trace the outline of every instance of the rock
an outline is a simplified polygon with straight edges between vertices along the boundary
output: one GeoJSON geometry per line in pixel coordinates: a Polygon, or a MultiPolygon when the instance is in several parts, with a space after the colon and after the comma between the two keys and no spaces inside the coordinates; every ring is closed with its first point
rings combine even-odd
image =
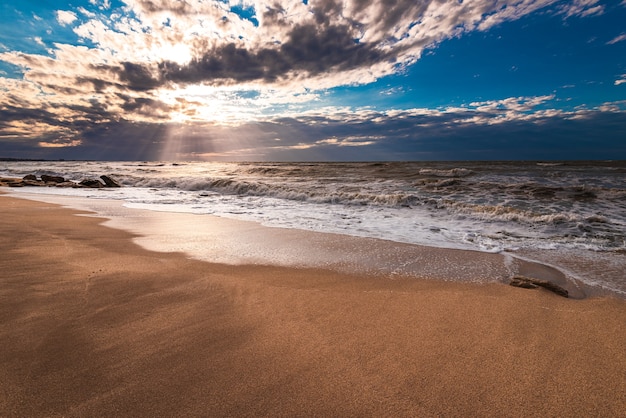
{"type": "Polygon", "coordinates": [[[32,174],[27,174],[29,175],[24,176],[22,180],[35,181],[37,181],[37,177],[36,176],[32,174]]]}
{"type": "Polygon", "coordinates": [[[92,188],[101,188],[105,186],[98,180],[94,179],[93,179],[85,179],[78,183],[82,186],[92,188]]]}
{"type": "Polygon", "coordinates": [[[38,180],[34,176],[30,177],[30,175],[23,179],[15,178],[0,178],[0,186],[16,187],[33,186],[45,186],[46,184],[38,180]],[[33,177],[36,180],[32,180],[33,177]]]}
{"type": "Polygon", "coordinates": [[[534,289],[539,287],[538,285],[531,282],[532,281],[521,280],[518,278],[513,278],[510,283],[511,287],[512,286],[529,289],[534,289]]]}
{"type": "Polygon", "coordinates": [[[39,187],[47,185],[43,182],[38,180],[22,180],[21,182],[23,186],[32,186],[39,187]]]}
{"type": "Polygon", "coordinates": [[[65,180],[63,177],[57,176],[42,175],[40,179],[44,182],[58,183],[62,183],[66,181],[65,180]]]}
{"type": "Polygon", "coordinates": [[[116,187],[118,188],[122,186],[110,177],[106,175],[103,175],[99,178],[103,180],[106,187],[116,187]]]}
{"type": "Polygon", "coordinates": [[[531,278],[523,276],[514,276],[509,284],[512,286],[523,288],[534,289],[540,287],[544,288],[553,292],[561,296],[568,298],[569,294],[567,290],[549,281],[535,278],[531,278]]]}
{"type": "Polygon", "coordinates": [[[75,188],[80,187],[79,185],[71,181],[64,181],[66,182],[58,183],[57,182],[56,187],[67,188],[75,188]]]}

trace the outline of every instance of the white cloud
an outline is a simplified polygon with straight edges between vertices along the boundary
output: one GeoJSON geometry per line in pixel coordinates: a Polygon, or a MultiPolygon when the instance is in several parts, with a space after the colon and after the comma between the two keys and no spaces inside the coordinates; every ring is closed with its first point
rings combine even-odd
{"type": "Polygon", "coordinates": [[[75,12],[70,11],[58,10],[56,13],[58,23],[64,26],[71,24],[78,18],[75,12]]]}
{"type": "Polygon", "coordinates": [[[626,40],[626,33],[621,33],[623,34],[619,35],[608,42],[606,43],[609,45],[611,45],[626,40]]]}
{"type": "Polygon", "coordinates": [[[514,97],[498,100],[479,102],[474,102],[470,103],[469,108],[474,109],[480,112],[500,112],[504,111],[527,112],[542,104],[554,99],[555,95],[544,95],[546,96],[523,97],[514,97]]]}
{"type": "MultiPolygon", "coordinates": [[[[609,102],[603,103],[602,105],[598,107],[598,110],[604,112],[623,112],[626,108],[626,100],[621,100],[623,101],[609,102]]],[[[626,79],[626,74],[625,77],[626,79]]]]}
{"type": "Polygon", "coordinates": [[[95,6],[97,6],[102,10],[107,10],[111,7],[110,3],[110,0],[89,0],[89,3],[95,6]]]}
{"type": "Polygon", "coordinates": [[[622,74],[621,77],[622,78],[617,79],[614,83],[614,85],[619,86],[617,85],[625,84],[626,82],[626,74],[622,74]]]}
{"type": "Polygon", "coordinates": [[[604,13],[604,5],[598,5],[599,0],[576,0],[569,2],[566,2],[569,3],[560,7],[562,13],[567,18],[574,16],[581,17],[585,17],[597,15],[600,15],[604,13]]]}
{"type": "Polygon", "coordinates": [[[521,1],[516,4],[514,2],[506,1],[498,7],[495,11],[491,10],[484,11],[489,14],[484,19],[478,26],[479,30],[483,31],[506,21],[516,20],[526,15],[556,3],[556,0],[538,0],[536,1],[521,1]]]}
{"type": "Polygon", "coordinates": [[[83,7],[78,7],[77,10],[82,14],[90,18],[96,18],[96,14],[88,10],[83,7]]]}

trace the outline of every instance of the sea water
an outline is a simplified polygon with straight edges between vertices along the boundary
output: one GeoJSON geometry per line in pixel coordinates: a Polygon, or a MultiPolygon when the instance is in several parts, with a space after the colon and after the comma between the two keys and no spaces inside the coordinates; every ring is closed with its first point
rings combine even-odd
{"type": "Polygon", "coordinates": [[[125,187],[118,189],[24,188],[16,191],[86,197],[92,199],[119,199],[129,208],[211,215],[257,222],[265,226],[333,233],[413,244],[508,254],[554,266],[569,276],[594,286],[626,296],[626,162],[396,162],[356,163],[226,163],[204,162],[172,163],[146,162],[69,162],[0,162],[0,176],[21,177],[27,174],[59,175],[74,181],[108,174],[125,187]]]}

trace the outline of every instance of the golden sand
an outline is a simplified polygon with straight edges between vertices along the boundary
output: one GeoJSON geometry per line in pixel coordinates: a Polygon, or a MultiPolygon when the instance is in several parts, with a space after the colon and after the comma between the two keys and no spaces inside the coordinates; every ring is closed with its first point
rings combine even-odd
{"type": "Polygon", "coordinates": [[[231,266],[193,261],[181,254],[150,252],[134,244],[129,233],[101,226],[102,219],[73,216],[76,212],[53,205],[0,196],[0,416],[387,416],[626,416],[626,301],[610,298],[566,299],[546,291],[521,289],[499,284],[478,285],[427,280],[363,277],[320,270],[262,266],[231,266]]]}

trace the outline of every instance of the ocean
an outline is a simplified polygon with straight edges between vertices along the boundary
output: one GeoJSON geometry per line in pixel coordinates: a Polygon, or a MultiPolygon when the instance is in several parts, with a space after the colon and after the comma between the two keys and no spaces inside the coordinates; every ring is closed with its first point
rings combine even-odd
{"type": "Polygon", "coordinates": [[[89,189],[27,187],[10,190],[17,194],[25,192],[49,195],[77,196],[82,198],[122,200],[126,208],[211,215],[256,222],[266,226],[372,238],[400,243],[508,254],[514,257],[538,262],[557,268],[569,277],[624,297],[626,293],[626,161],[528,162],[397,162],[341,163],[93,162],[67,161],[63,162],[0,162],[0,177],[22,177],[28,174],[61,176],[74,181],[108,175],[122,184],[123,188],[89,189]]]}

